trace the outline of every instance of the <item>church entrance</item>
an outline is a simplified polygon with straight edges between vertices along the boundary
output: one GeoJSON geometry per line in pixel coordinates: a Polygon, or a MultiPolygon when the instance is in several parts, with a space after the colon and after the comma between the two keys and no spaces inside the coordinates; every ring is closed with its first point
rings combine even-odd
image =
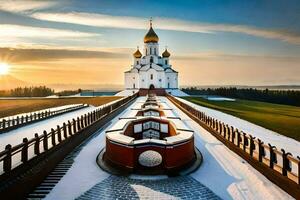
{"type": "Polygon", "coordinates": [[[150,90],[154,90],[155,88],[153,84],[151,84],[149,88],[150,90]]]}

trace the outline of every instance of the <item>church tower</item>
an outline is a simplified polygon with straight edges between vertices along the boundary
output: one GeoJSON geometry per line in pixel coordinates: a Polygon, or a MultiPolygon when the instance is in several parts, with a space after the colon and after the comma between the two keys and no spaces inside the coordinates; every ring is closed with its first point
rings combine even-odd
{"type": "Polygon", "coordinates": [[[153,29],[152,20],[150,20],[150,26],[148,31],[144,37],[144,44],[143,55],[138,47],[133,54],[133,64],[130,70],[125,72],[125,86],[126,90],[151,89],[165,89],[167,90],[178,89],[178,72],[175,71],[170,64],[169,59],[171,55],[167,49],[160,55],[159,48],[159,38],[153,29]]]}

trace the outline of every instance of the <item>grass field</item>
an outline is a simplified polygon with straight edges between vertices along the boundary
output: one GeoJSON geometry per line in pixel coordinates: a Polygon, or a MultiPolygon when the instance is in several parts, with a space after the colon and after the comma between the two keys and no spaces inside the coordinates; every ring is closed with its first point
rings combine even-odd
{"type": "Polygon", "coordinates": [[[61,106],[71,104],[76,104],[83,103],[92,105],[97,106],[116,100],[120,98],[121,97],[110,96],[108,97],[77,97],[71,98],[49,99],[14,99],[12,100],[0,99],[0,118],[9,116],[21,113],[31,112],[52,107],[61,106]]]}
{"type": "Polygon", "coordinates": [[[300,141],[300,107],[291,106],[268,103],[255,101],[242,100],[230,101],[210,101],[200,97],[185,97],[185,99],[199,105],[218,110],[235,116],[274,131],[281,134],[295,139],[300,141]]]}

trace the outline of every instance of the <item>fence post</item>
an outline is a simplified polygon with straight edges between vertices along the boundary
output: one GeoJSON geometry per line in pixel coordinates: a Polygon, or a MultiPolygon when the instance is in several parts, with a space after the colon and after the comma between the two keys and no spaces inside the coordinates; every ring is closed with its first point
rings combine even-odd
{"type": "Polygon", "coordinates": [[[259,162],[262,162],[262,157],[264,154],[262,144],[264,143],[259,139],[257,139],[258,143],[258,158],[259,162]]]}
{"type": "Polygon", "coordinates": [[[84,120],[83,115],[81,115],[80,120],[81,124],[81,128],[82,128],[86,127],[84,125],[84,120]]]}
{"type": "Polygon", "coordinates": [[[44,129],[43,134],[43,145],[44,151],[47,151],[48,149],[48,138],[47,133],[44,129]]]}
{"type": "Polygon", "coordinates": [[[231,135],[231,141],[234,145],[235,142],[236,134],[236,132],[232,126],[230,127],[231,135]]]}
{"type": "Polygon", "coordinates": [[[65,121],[63,124],[63,131],[64,139],[68,138],[67,137],[67,129],[65,121]]]}
{"type": "Polygon", "coordinates": [[[240,149],[241,136],[240,132],[236,129],[237,137],[237,145],[240,149]]]}
{"type": "Polygon", "coordinates": [[[282,174],[283,176],[287,176],[287,171],[291,171],[290,165],[289,164],[289,160],[287,158],[288,155],[291,155],[291,153],[287,152],[286,153],[284,149],[281,149],[282,153],[282,167],[283,165],[282,170],[282,174]]]}
{"type": "Polygon", "coordinates": [[[28,161],[28,140],[27,138],[23,138],[23,147],[21,153],[21,160],[24,164],[25,163],[28,161]]]}
{"type": "Polygon", "coordinates": [[[34,114],[34,120],[38,119],[37,118],[37,116],[35,112],[34,114]]]}
{"type": "Polygon", "coordinates": [[[76,129],[76,121],[73,117],[72,121],[73,119],[73,133],[75,134],[77,132],[76,129]]]}
{"type": "Polygon", "coordinates": [[[26,115],[25,117],[25,121],[27,124],[28,120],[28,115],[26,115]]]}
{"type": "Polygon", "coordinates": [[[52,146],[55,146],[56,144],[55,136],[55,132],[53,128],[51,130],[51,138],[52,146]]]}
{"type": "Polygon", "coordinates": [[[242,135],[243,133],[243,151],[246,151],[246,139],[248,143],[248,138],[246,137],[246,133],[243,132],[242,135]]]}
{"type": "Polygon", "coordinates": [[[253,157],[253,151],[255,148],[254,139],[256,138],[251,135],[249,135],[250,139],[249,152],[251,157],[253,157]]]}
{"type": "Polygon", "coordinates": [[[40,154],[40,147],[39,149],[40,143],[40,139],[37,133],[36,132],[34,136],[35,136],[34,152],[36,155],[40,154]]]}
{"type": "Polygon", "coordinates": [[[22,114],[21,119],[21,124],[25,123],[24,122],[24,116],[22,114]]]}
{"type": "Polygon", "coordinates": [[[77,130],[80,131],[81,130],[80,121],[80,120],[78,116],[76,122],[77,120],[77,130]]]}
{"type": "Polygon", "coordinates": [[[61,129],[59,125],[57,125],[57,129],[58,139],[59,144],[62,140],[61,133],[61,129]]]}
{"type": "Polygon", "coordinates": [[[2,121],[3,125],[2,126],[4,130],[6,127],[6,120],[4,119],[2,121]]]}
{"type": "Polygon", "coordinates": [[[88,115],[84,114],[84,119],[85,127],[88,125],[87,120],[87,116],[88,115]]]}
{"type": "Polygon", "coordinates": [[[12,126],[15,126],[15,120],[16,119],[12,118],[12,126]]]}
{"type": "Polygon", "coordinates": [[[5,150],[7,151],[6,155],[3,160],[3,169],[5,173],[11,171],[12,163],[12,154],[11,156],[12,152],[12,146],[9,144],[5,146],[5,150]]]}
{"type": "Polygon", "coordinates": [[[268,147],[269,145],[270,160],[269,167],[273,169],[274,165],[274,162],[277,162],[277,159],[275,159],[276,157],[275,156],[274,149],[272,149],[276,147],[274,146],[272,146],[269,142],[268,147]]]}
{"type": "Polygon", "coordinates": [[[300,185],[300,157],[298,156],[297,155],[298,161],[298,185],[300,185]]]}
{"type": "Polygon", "coordinates": [[[70,121],[68,119],[68,132],[71,137],[72,135],[72,125],[70,121]]]}

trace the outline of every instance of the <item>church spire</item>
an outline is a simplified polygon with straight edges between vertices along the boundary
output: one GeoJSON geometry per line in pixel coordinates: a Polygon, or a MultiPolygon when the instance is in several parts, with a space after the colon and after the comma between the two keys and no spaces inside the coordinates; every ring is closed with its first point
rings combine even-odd
{"type": "Polygon", "coordinates": [[[149,21],[150,23],[150,28],[146,35],[145,35],[144,39],[144,43],[156,43],[160,40],[159,39],[157,35],[153,29],[152,26],[152,16],[149,21]]]}

